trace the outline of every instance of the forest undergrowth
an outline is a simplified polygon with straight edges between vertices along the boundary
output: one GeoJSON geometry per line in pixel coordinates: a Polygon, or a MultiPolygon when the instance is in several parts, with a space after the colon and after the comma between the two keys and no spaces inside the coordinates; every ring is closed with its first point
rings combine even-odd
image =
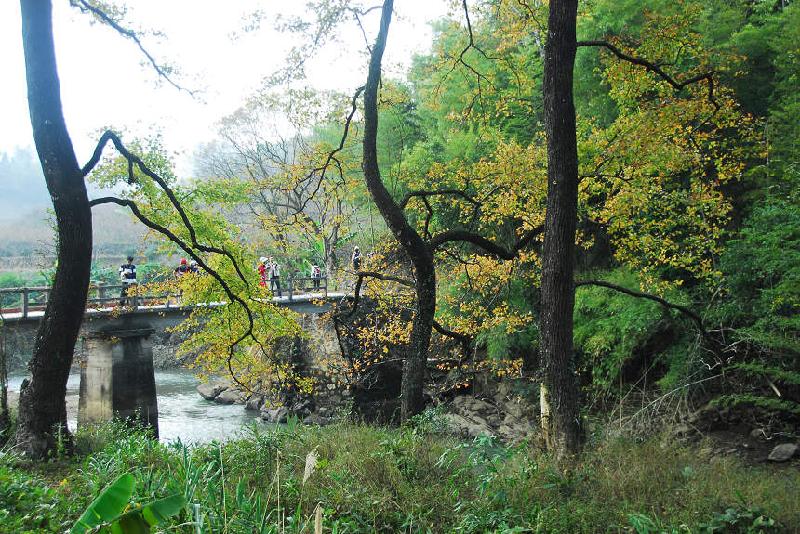
{"type": "Polygon", "coordinates": [[[235,440],[190,446],[177,442],[163,444],[118,422],[78,431],[76,455],[56,457],[42,464],[27,463],[8,450],[0,454],[0,522],[5,533],[67,531],[97,495],[122,474],[131,473],[137,482],[131,505],[178,493],[185,495],[187,506],[159,529],[163,532],[227,532],[232,533],[315,532],[315,520],[324,532],[668,532],[786,532],[800,528],[800,471],[790,466],[745,465],[735,457],[698,455],[698,449],[655,438],[644,441],[596,437],[583,458],[568,470],[558,469],[548,456],[526,442],[510,447],[484,435],[467,442],[446,433],[440,413],[430,410],[400,428],[373,427],[345,421],[324,428],[293,423],[277,427],[250,426],[235,440]]]}

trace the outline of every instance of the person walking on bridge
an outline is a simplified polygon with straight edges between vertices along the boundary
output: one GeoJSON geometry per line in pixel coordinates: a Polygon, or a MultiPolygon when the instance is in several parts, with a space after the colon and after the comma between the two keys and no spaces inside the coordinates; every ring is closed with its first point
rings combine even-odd
{"type": "Polygon", "coordinates": [[[361,269],[362,258],[360,250],[358,246],[355,246],[353,250],[352,259],[353,270],[357,273],[361,269]]]}
{"type": "Polygon", "coordinates": [[[122,285],[120,296],[120,306],[124,306],[133,294],[133,301],[135,304],[135,292],[137,284],[137,278],[136,267],[132,260],[134,260],[133,256],[127,256],[127,263],[120,266],[119,270],[119,274],[122,285]]]}
{"type": "Polygon", "coordinates": [[[259,264],[257,268],[260,278],[259,286],[266,287],[268,278],[270,273],[269,272],[269,268],[267,265],[268,258],[264,257],[260,257],[259,264]]]}
{"type": "Polygon", "coordinates": [[[190,272],[190,268],[186,259],[182,258],[180,262],[179,266],[174,269],[174,275],[177,280],[181,279],[186,273],[190,272]]]}
{"type": "Polygon", "coordinates": [[[280,268],[277,262],[271,259],[270,260],[270,290],[274,292],[277,290],[278,297],[282,296],[280,281],[280,268]]]}
{"type": "Polygon", "coordinates": [[[313,284],[313,289],[320,289],[321,270],[318,265],[313,265],[311,269],[311,276],[313,284]]]}

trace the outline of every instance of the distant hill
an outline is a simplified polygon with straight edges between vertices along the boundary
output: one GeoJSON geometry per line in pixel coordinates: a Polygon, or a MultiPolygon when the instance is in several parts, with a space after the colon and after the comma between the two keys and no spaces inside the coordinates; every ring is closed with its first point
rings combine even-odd
{"type": "MultiPolygon", "coordinates": [[[[48,256],[54,253],[54,235],[49,211],[52,206],[38,159],[32,149],[22,149],[10,154],[6,153],[0,154],[0,257],[12,257],[25,258],[33,255],[48,256]]],[[[93,209],[94,242],[96,254],[124,255],[137,249],[145,232],[145,227],[133,219],[125,208],[112,205],[103,205],[93,209]]]]}
{"type": "Polygon", "coordinates": [[[0,153],[0,221],[6,221],[17,219],[33,210],[40,210],[49,207],[51,203],[38,159],[32,149],[28,148],[9,153],[0,153]]]}

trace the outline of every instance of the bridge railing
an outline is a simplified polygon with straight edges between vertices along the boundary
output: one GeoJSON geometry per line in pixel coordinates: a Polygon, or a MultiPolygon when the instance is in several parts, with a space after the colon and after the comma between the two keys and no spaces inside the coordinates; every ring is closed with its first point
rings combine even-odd
{"type": "MultiPolygon", "coordinates": [[[[128,287],[120,284],[91,283],[88,289],[86,309],[99,309],[111,307],[120,304],[135,307],[146,305],[160,305],[169,307],[178,303],[179,295],[171,293],[157,293],[145,290],[143,286],[135,286],[129,289],[123,298],[122,293],[123,287],[128,287]]],[[[31,312],[43,311],[46,307],[52,287],[42,286],[38,287],[0,288],[0,314],[20,314],[22,318],[27,318],[31,312]]]]}
{"type": "MultiPolygon", "coordinates": [[[[128,289],[125,296],[122,295],[123,284],[91,283],[88,289],[86,309],[102,309],[122,305],[135,308],[146,306],[180,307],[180,294],[174,293],[155,292],[148,290],[146,285],[139,285],[128,289]]],[[[0,288],[0,314],[18,314],[23,318],[27,318],[32,312],[45,311],[51,288],[46,286],[37,287],[0,288]]],[[[288,296],[288,300],[293,301],[298,294],[318,294],[328,297],[328,277],[295,277],[289,276],[282,284],[282,292],[288,296]]]]}
{"type": "Polygon", "coordinates": [[[294,299],[295,294],[309,294],[320,293],[326,297],[328,294],[328,281],[327,277],[299,277],[289,276],[286,282],[286,286],[289,302],[294,299]]]}

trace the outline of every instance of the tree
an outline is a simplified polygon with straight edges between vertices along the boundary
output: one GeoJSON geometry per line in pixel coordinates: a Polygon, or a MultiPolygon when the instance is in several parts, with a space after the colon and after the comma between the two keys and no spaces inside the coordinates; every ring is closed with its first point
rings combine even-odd
{"type": "Polygon", "coordinates": [[[581,431],[577,379],[574,371],[573,350],[574,266],[578,189],[578,160],[575,109],[573,99],[573,71],[577,47],[576,40],[577,0],[551,0],[549,8],[548,31],[545,48],[543,89],[545,126],[547,137],[548,185],[542,263],[540,331],[540,354],[544,372],[542,387],[542,424],[549,447],[561,458],[578,452],[581,444],[581,431]]]}
{"type": "Polygon", "coordinates": [[[311,90],[298,91],[290,90],[285,95],[276,96],[270,92],[263,92],[250,97],[245,105],[221,121],[219,132],[220,141],[207,146],[199,156],[201,172],[212,179],[221,178],[234,179],[248,184],[250,197],[245,204],[242,223],[256,231],[257,236],[268,235],[270,240],[262,245],[267,248],[274,244],[279,250],[273,251],[289,256],[289,251],[323,265],[329,278],[334,277],[339,268],[338,249],[350,234],[356,218],[359,199],[363,199],[356,181],[357,156],[349,157],[339,131],[335,140],[328,142],[328,125],[341,116],[347,116],[343,100],[334,94],[320,94],[311,90]],[[293,132],[287,135],[274,126],[288,121],[293,132]],[[325,179],[328,172],[335,175],[335,179],[325,179]]]}
{"type": "Polygon", "coordinates": [[[69,444],[70,436],[67,428],[65,399],[66,385],[73,357],[74,347],[83,317],[88,288],[92,247],[92,226],[91,213],[83,174],[73,150],[62,112],[53,36],[51,0],[21,0],[22,32],[30,113],[34,139],[57,221],[57,268],[45,313],[38,330],[30,365],[31,379],[23,384],[20,394],[19,419],[15,445],[25,454],[35,458],[42,458],[55,449],[60,439],[69,444]]]}
{"type": "MultiPolygon", "coordinates": [[[[435,321],[436,303],[436,277],[435,252],[452,243],[465,243],[480,248],[484,253],[508,260],[515,258],[520,251],[528,245],[539,232],[539,228],[526,231],[512,246],[507,248],[469,229],[452,227],[433,235],[429,234],[429,223],[433,213],[427,199],[442,196],[465,198],[475,204],[463,190],[451,189],[416,190],[408,191],[399,202],[389,192],[381,178],[377,152],[378,120],[378,96],[381,74],[381,62],[386,44],[393,6],[393,0],[385,0],[382,7],[379,33],[371,50],[367,81],[364,87],[364,110],[363,169],[366,186],[388,227],[404,250],[412,264],[413,284],[416,300],[409,345],[409,354],[404,364],[401,392],[401,418],[406,419],[420,412],[424,408],[423,387],[432,330],[435,326],[438,332],[460,339],[464,336],[445,329],[435,321]],[[429,211],[423,227],[424,236],[409,222],[404,209],[412,199],[421,199],[429,211]]],[[[374,276],[378,273],[362,273],[358,277],[374,276]]]]}

